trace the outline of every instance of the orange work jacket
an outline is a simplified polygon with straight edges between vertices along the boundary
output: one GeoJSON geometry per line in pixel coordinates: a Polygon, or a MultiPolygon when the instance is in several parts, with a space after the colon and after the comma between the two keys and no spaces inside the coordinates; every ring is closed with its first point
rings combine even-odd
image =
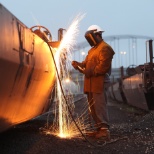
{"type": "Polygon", "coordinates": [[[107,44],[107,43],[102,40],[98,45],[91,48],[88,52],[88,54],[83,62],[81,64],[83,65],[81,66],[85,68],[84,75],[85,73],[84,82],[84,93],[91,92],[96,93],[100,93],[103,91],[104,87],[104,82],[105,74],[111,69],[111,65],[113,56],[115,53],[111,47],[111,46],[107,44]]]}

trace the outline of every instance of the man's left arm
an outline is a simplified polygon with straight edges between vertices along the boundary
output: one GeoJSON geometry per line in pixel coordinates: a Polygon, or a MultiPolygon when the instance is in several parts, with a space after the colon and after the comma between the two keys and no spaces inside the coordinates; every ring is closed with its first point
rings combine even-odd
{"type": "Polygon", "coordinates": [[[110,50],[110,47],[106,47],[100,52],[99,59],[99,63],[95,66],[94,70],[94,74],[95,76],[104,75],[108,72],[111,67],[112,57],[113,59],[114,52],[111,48],[110,50]]]}

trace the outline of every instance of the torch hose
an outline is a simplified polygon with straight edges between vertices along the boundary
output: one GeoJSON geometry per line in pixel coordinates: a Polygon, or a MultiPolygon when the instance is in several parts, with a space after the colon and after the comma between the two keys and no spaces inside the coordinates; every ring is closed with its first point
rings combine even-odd
{"type": "Polygon", "coordinates": [[[77,128],[86,141],[89,142],[92,146],[96,146],[90,142],[83,133],[82,131],[76,122],[73,116],[70,108],[64,93],[64,91],[62,87],[62,82],[61,84],[60,78],[56,64],[55,60],[54,55],[50,46],[48,43],[49,42],[46,42],[50,50],[52,56],[56,71],[60,86],[62,93],[63,96],[66,104],[68,108],[69,113],[71,117],[77,128]]]}

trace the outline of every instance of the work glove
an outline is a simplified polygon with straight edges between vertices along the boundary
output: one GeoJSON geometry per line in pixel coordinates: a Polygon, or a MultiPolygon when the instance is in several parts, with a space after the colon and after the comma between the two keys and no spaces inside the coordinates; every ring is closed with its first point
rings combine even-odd
{"type": "Polygon", "coordinates": [[[76,69],[78,69],[78,62],[76,61],[72,61],[72,66],[76,69]]]}
{"type": "Polygon", "coordinates": [[[82,68],[81,63],[80,63],[76,61],[72,61],[72,66],[77,70],[79,70],[79,72],[84,73],[84,68],[82,68]]]}

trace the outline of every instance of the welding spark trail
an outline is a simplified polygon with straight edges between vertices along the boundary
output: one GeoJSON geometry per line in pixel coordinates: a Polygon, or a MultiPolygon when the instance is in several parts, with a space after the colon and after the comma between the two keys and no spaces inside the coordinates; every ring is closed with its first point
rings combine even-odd
{"type": "MultiPolygon", "coordinates": [[[[57,51],[56,52],[55,59],[57,70],[58,68],[57,76],[59,75],[60,80],[57,80],[56,87],[57,100],[56,109],[57,107],[58,108],[58,112],[57,109],[55,111],[56,111],[55,115],[59,114],[57,115],[59,116],[54,116],[57,118],[53,121],[55,122],[55,127],[56,133],[58,130],[58,136],[63,137],[70,137],[74,136],[75,131],[74,133],[75,126],[72,121],[68,111],[70,109],[73,114],[74,107],[73,100],[73,96],[70,91],[68,97],[67,96],[67,101],[69,104],[66,104],[65,99],[63,95],[63,92],[61,88],[60,82],[63,80],[69,79],[70,77],[69,72],[70,64],[72,60],[72,56],[71,52],[76,42],[76,36],[78,35],[79,31],[78,29],[79,23],[84,16],[85,15],[80,15],[76,17],[68,29],[62,40],[60,45],[57,51]],[[68,108],[68,106],[66,105],[69,105],[69,109],[68,108]]],[[[77,122],[80,123],[82,122],[77,122]]]]}

